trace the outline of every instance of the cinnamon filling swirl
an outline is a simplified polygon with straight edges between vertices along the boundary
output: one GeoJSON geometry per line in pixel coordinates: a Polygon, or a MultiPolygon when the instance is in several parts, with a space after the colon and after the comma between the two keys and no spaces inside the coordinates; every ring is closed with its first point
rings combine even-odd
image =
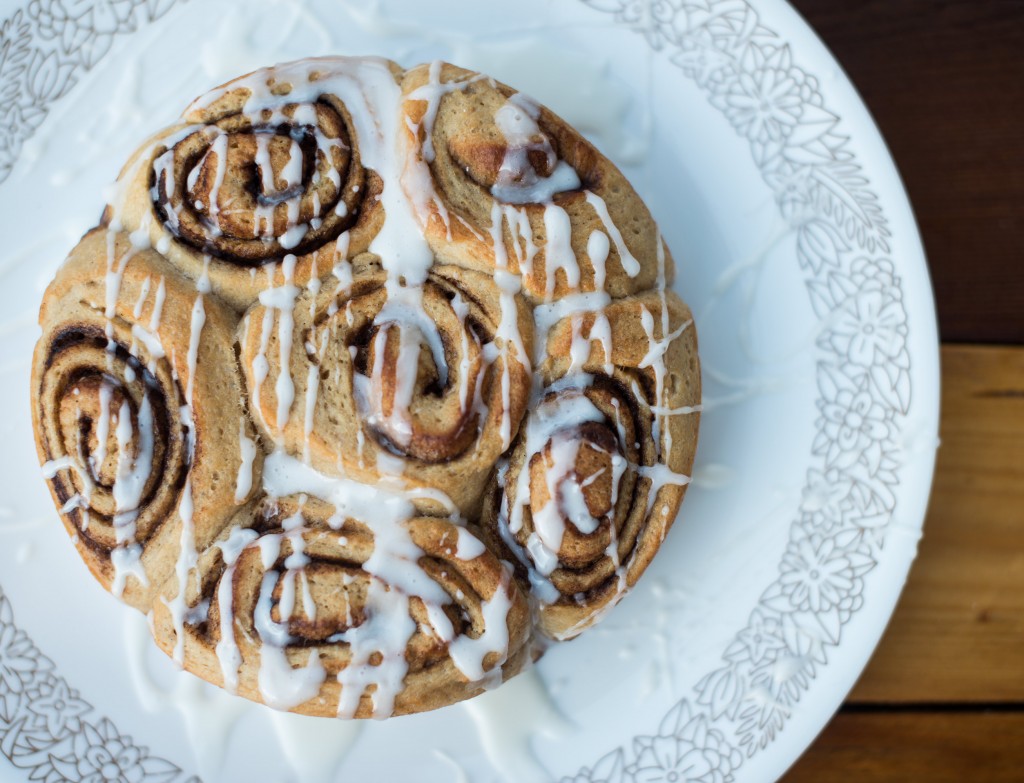
{"type": "Polygon", "coordinates": [[[39,399],[45,448],[57,497],[85,541],[108,552],[118,547],[147,541],[153,529],[172,512],[188,466],[184,431],[171,413],[181,391],[163,372],[158,376],[134,357],[125,345],[109,342],[100,326],[78,325],[65,327],[51,344],[39,399]]]}
{"type": "Polygon", "coordinates": [[[356,222],[366,180],[341,110],[325,102],[288,104],[283,107],[228,114],[191,133],[157,157],[153,163],[151,193],[160,220],[179,239],[201,251],[242,266],[259,266],[288,252],[305,253],[330,241],[356,222]]]}

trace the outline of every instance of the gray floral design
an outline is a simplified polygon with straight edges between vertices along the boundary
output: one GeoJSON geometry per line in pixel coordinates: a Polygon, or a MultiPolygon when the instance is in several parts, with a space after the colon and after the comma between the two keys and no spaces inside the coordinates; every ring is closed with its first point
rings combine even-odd
{"type": "Polygon", "coordinates": [[[147,748],[136,745],[129,736],[120,734],[110,719],[94,716],[94,708],[56,672],[53,662],[41,653],[29,637],[15,625],[10,602],[0,589],[0,750],[14,766],[27,772],[29,779],[46,783],[68,782],[79,783],[172,783],[183,779],[183,772],[169,761],[150,754],[147,748]]]}
{"type": "Polygon", "coordinates": [[[71,751],[64,757],[51,756],[54,769],[67,779],[89,783],[121,782],[128,783],[159,783],[172,780],[180,775],[180,770],[165,760],[149,756],[145,748],[136,747],[129,737],[122,736],[108,719],[103,719],[95,726],[85,723],[82,731],[74,734],[71,751]]]}
{"type": "Polygon", "coordinates": [[[750,48],[751,55],[756,61],[751,68],[741,70],[734,79],[723,81],[721,90],[714,94],[711,102],[725,114],[739,134],[762,144],[778,143],[790,136],[799,122],[803,109],[804,97],[801,93],[802,84],[807,81],[797,69],[783,67],[786,49],[778,49],[772,55],[771,60],[766,60],[761,49],[750,48]]]}
{"type": "Polygon", "coordinates": [[[48,114],[50,105],[74,86],[83,72],[92,68],[109,49],[116,36],[135,31],[140,25],[162,17],[177,0],[31,0],[26,7],[17,11],[0,24],[0,183],[8,177],[25,141],[30,138],[48,114]]]}
{"type": "Polygon", "coordinates": [[[79,697],[78,693],[71,688],[65,680],[52,675],[40,679],[28,693],[28,708],[40,725],[44,725],[51,736],[59,736],[66,732],[77,733],[82,728],[81,717],[91,710],[91,706],[79,697]]]}
{"type": "Polygon", "coordinates": [[[875,567],[896,502],[899,430],[910,405],[910,362],[906,344],[908,330],[899,279],[888,257],[890,231],[869,181],[838,128],[841,119],[827,108],[816,78],[794,63],[791,48],[763,23],[746,0],[582,0],[635,30],[695,82],[750,147],[751,155],[796,237],[796,261],[804,272],[812,307],[821,324],[817,342],[818,419],[811,453],[818,463],[809,469],[803,495],[777,575],[723,654],[720,666],[700,679],[692,694],[682,699],[663,721],[682,720],[694,729],[684,736],[661,730],[656,737],[636,737],[630,750],[622,747],[564,781],[608,781],[731,780],[743,761],[768,747],[784,729],[791,713],[841,640],[844,625],[862,608],[865,576],[875,567]]]}

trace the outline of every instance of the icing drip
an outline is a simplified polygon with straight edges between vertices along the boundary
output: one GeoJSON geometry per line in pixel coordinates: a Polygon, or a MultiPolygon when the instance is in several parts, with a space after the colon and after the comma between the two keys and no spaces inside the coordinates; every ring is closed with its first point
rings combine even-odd
{"type": "Polygon", "coordinates": [[[508,271],[508,259],[502,231],[502,210],[496,202],[492,205],[490,230],[496,269],[494,278],[499,290],[500,319],[496,337],[501,340],[501,345],[497,350],[502,359],[502,410],[501,431],[503,450],[507,449],[511,442],[511,403],[510,398],[512,349],[516,355],[515,360],[522,364],[528,373],[532,371],[519,328],[516,296],[521,289],[521,279],[508,271]]]}
{"type": "MultiPolygon", "coordinates": [[[[149,583],[141,558],[142,550],[136,539],[136,523],[143,494],[153,466],[154,446],[153,413],[148,394],[144,392],[134,424],[130,405],[126,399],[115,413],[111,408],[113,384],[105,379],[100,384],[100,415],[96,425],[98,446],[87,466],[82,442],[78,441],[78,460],[72,463],[90,494],[105,458],[111,425],[116,421],[114,433],[118,448],[117,461],[112,489],[115,506],[113,521],[116,545],[110,554],[114,575],[110,590],[117,598],[122,596],[129,576],[134,576],[143,588],[149,583]],[[137,446],[133,447],[136,426],[138,430],[137,446]]],[[[107,365],[111,371],[118,346],[113,333],[124,272],[138,248],[133,246],[118,258],[116,251],[117,222],[115,217],[106,234],[107,258],[104,307],[107,365]]],[[[157,292],[150,322],[152,333],[133,323],[132,338],[142,343],[149,355],[151,368],[166,354],[155,331],[158,327],[165,293],[162,277],[157,292]]],[[[144,285],[139,298],[144,306],[149,287],[144,285]]],[[[133,371],[128,366],[125,380],[134,381],[133,371]]],[[[88,513],[83,507],[83,528],[88,525],[88,513]]],[[[84,503],[88,505],[89,497],[83,497],[84,503]]]]}
{"type": "MultiPolygon", "coordinates": [[[[625,244],[620,231],[611,218],[606,204],[602,198],[591,191],[586,191],[587,202],[593,207],[602,221],[608,235],[614,244],[624,271],[631,277],[637,276],[642,268],[639,261],[634,257],[625,244]]],[[[659,282],[658,288],[664,293],[664,279],[659,282]]],[[[658,240],[659,251],[661,247],[660,234],[658,240]]]]}
{"type": "Polygon", "coordinates": [[[239,441],[240,445],[239,466],[236,480],[235,503],[242,503],[250,494],[253,482],[253,467],[257,451],[255,441],[248,436],[244,421],[239,421],[239,441]]]}
{"type": "Polygon", "coordinates": [[[116,476],[112,491],[116,510],[114,522],[118,546],[134,541],[135,531],[134,523],[138,516],[142,494],[151,472],[154,440],[152,412],[148,397],[144,395],[138,413],[138,444],[137,453],[133,455],[130,448],[134,435],[132,423],[131,409],[127,400],[123,402],[118,413],[115,433],[118,449],[116,476]]]}
{"type": "Polygon", "coordinates": [[[502,205],[502,213],[508,225],[511,234],[513,251],[521,274],[527,276],[532,275],[533,267],[533,261],[539,249],[533,240],[533,233],[526,209],[508,205],[502,205]]]}
{"type": "Polygon", "coordinates": [[[194,508],[191,481],[191,477],[186,479],[179,505],[178,512],[181,523],[180,548],[175,570],[178,586],[177,594],[168,600],[164,599],[171,613],[176,635],[172,656],[173,660],[181,667],[184,663],[184,626],[188,609],[185,596],[188,575],[196,563],[198,555],[195,546],[193,519],[194,508]]]}
{"type": "MultiPolygon", "coordinates": [[[[641,314],[641,322],[648,341],[648,351],[637,367],[642,369],[651,368],[655,376],[655,399],[658,406],[663,404],[666,373],[665,356],[671,343],[693,324],[690,319],[674,330],[669,329],[669,315],[665,293],[666,289],[664,244],[659,233],[657,240],[658,280],[657,287],[661,300],[661,339],[655,337],[654,317],[645,307],[641,314]]],[[[670,429],[665,427],[664,440],[660,437],[662,416],[655,415],[653,430],[654,441],[657,446],[659,455],[670,455],[672,442],[670,429]]]]}
{"type": "Polygon", "coordinates": [[[425,347],[429,351],[438,374],[438,382],[443,388],[447,383],[449,371],[442,339],[437,326],[423,308],[421,287],[403,287],[390,278],[387,285],[388,299],[374,321],[379,327],[374,339],[374,362],[369,379],[356,375],[356,381],[361,404],[369,413],[366,419],[370,425],[381,430],[398,446],[408,447],[413,433],[410,409],[416,389],[417,376],[416,369],[421,349],[425,347]],[[394,393],[391,397],[391,407],[386,413],[381,406],[385,397],[384,376],[388,342],[397,330],[399,343],[396,365],[401,371],[396,373],[394,393]]]}
{"type": "Polygon", "coordinates": [[[453,662],[460,671],[472,681],[485,681],[489,675],[495,676],[500,684],[501,668],[496,666],[489,672],[485,672],[483,665],[484,657],[491,653],[498,653],[502,663],[507,653],[509,641],[507,623],[507,618],[511,605],[511,599],[508,591],[510,576],[506,569],[499,585],[492,598],[483,602],[482,609],[485,627],[484,631],[479,637],[474,638],[464,635],[457,638],[449,644],[449,653],[453,662]]]}
{"type": "Polygon", "coordinates": [[[277,425],[282,430],[288,421],[294,397],[294,384],[291,373],[291,351],[294,326],[294,306],[300,290],[293,282],[296,256],[289,254],[284,257],[281,266],[284,277],[284,285],[268,289],[260,293],[260,302],[267,307],[278,310],[278,337],[280,370],[275,385],[275,391],[277,398],[277,425]]]}
{"type": "Polygon", "coordinates": [[[548,201],[557,193],[577,189],[580,185],[579,176],[569,164],[559,159],[548,138],[541,130],[536,121],[540,114],[540,106],[520,92],[508,97],[506,102],[495,114],[495,123],[506,142],[505,154],[499,169],[495,184],[491,189],[492,195],[499,201],[510,204],[542,203],[548,201]],[[543,153],[550,173],[546,176],[539,175],[529,160],[528,155],[531,151],[543,153]]]}
{"type": "Polygon", "coordinates": [[[220,621],[220,639],[217,644],[215,650],[221,669],[224,688],[232,693],[237,691],[239,669],[242,661],[241,654],[235,640],[233,603],[231,590],[233,583],[236,562],[241,551],[257,537],[255,531],[236,527],[231,532],[227,540],[218,544],[227,567],[219,585],[216,598],[220,621]]]}
{"type": "MultiPolygon", "coordinates": [[[[269,363],[266,356],[270,340],[274,317],[274,310],[273,306],[268,306],[264,313],[260,326],[260,345],[258,353],[253,362],[254,383],[251,392],[253,403],[253,408],[266,428],[270,429],[263,414],[260,402],[262,386],[269,373],[269,363]]],[[[268,268],[268,280],[272,281],[274,272],[272,263],[268,268]]],[[[267,291],[262,292],[261,297],[267,294],[273,288],[268,285],[267,291]]],[[[248,314],[246,320],[246,328],[248,328],[248,314]]]]}
{"type": "MultiPolygon", "coordinates": [[[[592,519],[583,502],[580,489],[565,491],[575,483],[564,479],[573,471],[580,441],[561,435],[582,423],[603,421],[604,416],[582,392],[590,379],[583,376],[564,379],[557,390],[565,393],[541,403],[526,423],[526,451],[528,455],[539,454],[548,442],[552,442],[551,463],[545,474],[548,490],[548,501],[533,517],[535,528],[525,544],[532,563],[531,580],[548,586],[541,592],[550,596],[553,589],[547,579],[558,565],[558,553],[565,530],[563,514],[567,513],[580,531],[585,534],[595,530],[600,521],[592,519]]],[[[520,532],[524,524],[524,511],[531,503],[531,489],[528,469],[519,473],[512,501],[502,525],[511,535],[520,532]]],[[[625,460],[613,453],[613,492],[625,468],[625,460]]]]}
{"type": "Polygon", "coordinates": [[[578,288],[581,278],[581,271],[571,244],[571,223],[568,213],[561,207],[553,203],[545,204],[543,220],[546,235],[545,256],[545,269],[546,275],[545,298],[548,302],[552,299],[556,286],[556,276],[559,269],[563,272],[567,287],[578,288]]]}

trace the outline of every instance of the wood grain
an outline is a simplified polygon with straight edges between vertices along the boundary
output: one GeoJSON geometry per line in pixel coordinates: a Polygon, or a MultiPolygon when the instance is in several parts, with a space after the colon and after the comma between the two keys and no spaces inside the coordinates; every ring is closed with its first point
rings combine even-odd
{"type": "Polygon", "coordinates": [[[893,783],[907,781],[1005,783],[1024,781],[1024,347],[945,346],[942,352],[942,438],[933,493],[920,553],[899,606],[876,653],[846,705],[783,780],[792,783],[858,780],[862,783],[893,783]]]}
{"type": "Polygon", "coordinates": [[[1024,343],[1024,156],[1024,3],[1019,0],[846,0],[791,0],[831,49],[854,82],[877,121],[903,177],[914,207],[929,259],[938,306],[941,336],[946,341],[1024,343]]]}
{"type": "Polygon", "coordinates": [[[782,780],[786,783],[903,783],[918,781],[933,783],[1020,783],[1024,774],[1024,712],[847,712],[837,715],[814,744],[782,780]]]}
{"type": "Polygon", "coordinates": [[[940,448],[935,483],[919,555],[898,608],[880,646],[849,700],[857,703],[934,702],[1024,702],[1024,348],[946,346],[942,351],[943,405],[940,448]]]}

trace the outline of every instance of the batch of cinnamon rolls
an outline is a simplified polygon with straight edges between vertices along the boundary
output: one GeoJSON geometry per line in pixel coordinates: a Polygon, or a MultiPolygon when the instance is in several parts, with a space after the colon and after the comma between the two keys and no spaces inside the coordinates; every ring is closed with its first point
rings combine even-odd
{"type": "Polygon", "coordinates": [[[686,490],[697,438],[700,392],[695,332],[688,309],[670,289],[674,266],[651,215],[622,174],[573,128],[533,100],[485,76],[437,62],[406,70],[384,59],[339,57],[299,61],[245,75],[194,101],[178,124],[149,138],[126,163],[99,224],[76,245],[44,295],[32,375],[32,415],[42,468],[61,517],[83,560],[103,587],[148,616],[156,643],[183,668],[232,692],[279,709],[320,716],[379,718],[434,709],[475,695],[517,674],[551,642],[573,638],[600,620],[638,580],[665,539],[686,490]]]}

